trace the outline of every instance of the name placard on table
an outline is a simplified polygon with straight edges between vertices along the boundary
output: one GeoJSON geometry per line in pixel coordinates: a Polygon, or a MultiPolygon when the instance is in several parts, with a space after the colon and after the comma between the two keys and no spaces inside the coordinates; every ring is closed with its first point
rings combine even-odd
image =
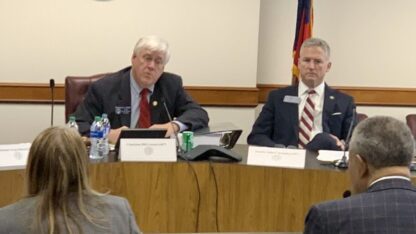
{"type": "Polygon", "coordinates": [[[143,138],[129,139],[125,138],[120,140],[120,147],[119,152],[121,161],[132,161],[155,162],[177,162],[176,148],[176,144],[175,139],[162,139],[152,138],[147,139],[143,138]]]}
{"type": "Polygon", "coordinates": [[[29,150],[31,146],[31,143],[22,143],[20,144],[10,144],[0,145],[0,170],[4,170],[19,169],[25,168],[27,161],[29,150]]]}
{"type": "Polygon", "coordinates": [[[293,168],[297,168],[302,169],[305,167],[306,151],[307,150],[299,149],[277,148],[267,147],[249,146],[248,152],[247,165],[268,166],[274,167],[293,168]]]}

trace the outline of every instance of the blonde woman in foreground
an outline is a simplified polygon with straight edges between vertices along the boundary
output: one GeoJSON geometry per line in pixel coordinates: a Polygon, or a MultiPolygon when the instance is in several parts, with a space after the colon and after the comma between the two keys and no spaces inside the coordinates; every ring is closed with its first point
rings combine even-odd
{"type": "Polygon", "coordinates": [[[26,171],[27,196],[19,201],[13,204],[0,209],[0,233],[17,233],[21,234],[28,233],[82,233],[86,234],[95,233],[139,233],[135,218],[127,200],[123,198],[99,193],[93,190],[89,185],[87,171],[88,158],[85,146],[77,132],[65,127],[51,127],[40,133],[33,142],[30,149],[26,171]]]}

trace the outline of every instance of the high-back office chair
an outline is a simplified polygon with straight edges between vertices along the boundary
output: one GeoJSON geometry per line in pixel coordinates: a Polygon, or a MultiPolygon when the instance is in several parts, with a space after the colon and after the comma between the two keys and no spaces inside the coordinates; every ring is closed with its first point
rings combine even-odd
{"type": "Polygon", "coordinates": [[[99,74],[91,76],[84,77],[74,76],[69,76],[65,78],[65,117],[67,123],[70,115],[75,112],[78,105],[82,102],[87,91],[90,85],[94,82],[108,74],[107,72],[103,74],[99,74]]]}
{"type": "Polygon", "coordinates": [[[367,118],[369,117],[365,114],[361,113],[357,113],[357,117],[358,123],[366,119],[367,118]]]}
{"type": "Polygon", "coordinates": [[[416,139],[416,114],[410,114],[406,116],[406,120],[407,124],[409,127],[415,139],[416,139]]]}

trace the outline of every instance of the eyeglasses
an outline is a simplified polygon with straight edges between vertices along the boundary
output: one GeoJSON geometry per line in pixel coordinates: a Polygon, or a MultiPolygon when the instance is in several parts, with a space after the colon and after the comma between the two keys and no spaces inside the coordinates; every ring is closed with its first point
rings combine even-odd
{"type": "Polygon", "coordinates": [[[156,66],[159,67],[163,67],[164,65],[164,59],[160,57],[156,57],[154,58],[153,56],[145,54],[146,55],[143,55],[140,59],[145,62],[149,64],[150,63],[153,61],[156,66]]]}

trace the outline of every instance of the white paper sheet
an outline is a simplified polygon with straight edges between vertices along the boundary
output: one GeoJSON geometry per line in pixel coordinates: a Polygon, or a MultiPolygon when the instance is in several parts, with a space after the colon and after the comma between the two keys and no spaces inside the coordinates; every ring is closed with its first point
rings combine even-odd
{"type": "Polygon", "coordinates": [[[299,168],[301,169],[305,167],[306,151],[301,149],[274,148],[269,147],[265,147],[249,146],[247,164],[250,165],[269,166],[289,168],[299,168]]]}
{"type": "Polygon", "coordinates": [[[0,145],[0,170],[21,169],[26,167],[28,155],[31,144],[32,143],[22,143],[20,144],[8,144],[0,145]]]}
{"type": "MultiPolygon", "coordinates": [[[[317,158],[318,160],[322,162],[326,162],[330,163],[336,161],[336,160],[340,160],[343,156],[344,155],[344,151],[323,150],[322,150],[319,150],[318,153],[319,154],[317,158]]],[[[349,152],[345,152],[346,158],[347,156],[347,162],[348,160],[349,152]]]]}

